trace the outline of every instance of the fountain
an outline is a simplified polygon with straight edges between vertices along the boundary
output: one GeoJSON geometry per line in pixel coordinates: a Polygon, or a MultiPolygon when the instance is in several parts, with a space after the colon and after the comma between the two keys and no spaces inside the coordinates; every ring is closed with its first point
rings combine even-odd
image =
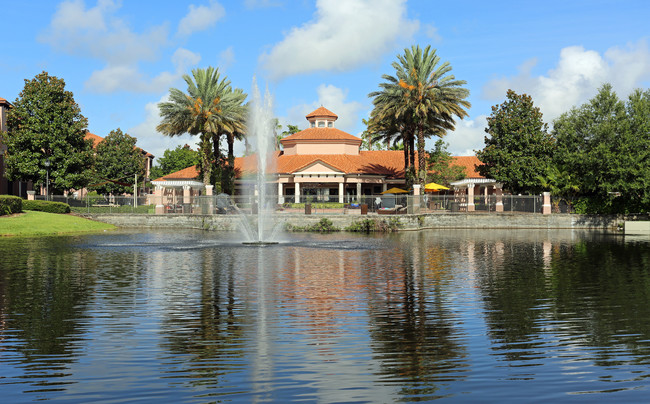
{"type": "Polygon", "coordinates": [[[248,123],[248,136],[255,148],[256,164],[256,174],[254,185],[250,191],[249,200],[251,204],[251,213],[255,212],[254,206],[257,207],[257,215],[256,226],[251,225],[245,215],[238,210],[248,240],[242,243],[248,245],[264,245],[275,244],[279,243],[273,240],[275,230],[272,221],[274,206],[267,193],[267,171],[273,149],[274,141],[272,99],[267,89],[263,99],[254,77],[252,87],[252,98],[248,123]]]}

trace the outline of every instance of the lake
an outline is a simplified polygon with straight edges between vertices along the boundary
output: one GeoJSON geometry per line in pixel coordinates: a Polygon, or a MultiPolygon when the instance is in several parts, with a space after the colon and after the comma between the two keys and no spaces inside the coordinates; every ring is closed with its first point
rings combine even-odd
{"type": "Polygon", "coordinates": [[[434,230],[383,235],[331,234],[290,234],[278,246],[243,246],[232,233],[168,230],[124,230],[93,235],[0,239],[0,390],[3,402],[15,403],[37,401],[94,403],[145,402],[407,402],[443,399],[462,402],[601,401],[640,402],[650,397],[650,240],[564,230],[434,230]]]}

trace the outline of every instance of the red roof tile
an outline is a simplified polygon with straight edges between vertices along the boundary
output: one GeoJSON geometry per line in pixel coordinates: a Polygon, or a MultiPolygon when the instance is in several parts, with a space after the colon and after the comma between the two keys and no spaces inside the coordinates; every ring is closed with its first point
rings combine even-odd
{"type": "MultiPolygon", "coordinates": [[[[93,148],[96,148],[99,143],[104,140],[104,138],[87,131],[85,137],[83,138],[87,139],[91,139],[93,142],[93,148]]],[[[152,158],[154,157],[151,153],[147,152],[140,148],[136,146],[136,148],[144,153],[147,157],[151,157],[152,158]]]]}
{"type": "Polygon", "coordinates": [[[357,142],[361,145],[362,140],[359,138],[336,128],[308,128],[279,140],[284,144],[285,141],[294,141],[298,140],[303,141],[325,141],[329,143],[334,140],[339,141],[344,140],[357,142]]]}
{"type": "Polygon", "coordinates": [[[317,117],[330,117],[338,120],[338,116],[329,110],[322,106],[307,115],[306,116],[307,119],[317,117]]]}
{"type": "Polygon", "coordinates": [[[485,178],[481,175],[480,175],[476,169],[476,166],[483,163],[475,156],[454,156],[453,158],[454,160],[452,164],[462,166],[465,170],[465,174],[467,178],[485,178]]]}

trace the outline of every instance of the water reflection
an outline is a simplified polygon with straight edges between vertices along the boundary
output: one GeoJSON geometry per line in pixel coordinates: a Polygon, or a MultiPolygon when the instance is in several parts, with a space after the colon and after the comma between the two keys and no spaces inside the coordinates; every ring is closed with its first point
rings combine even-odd
{"type": "Polygon", "coordinates": [[[363,402],[422,401],[443,397],[476,401],[489,397],[501,401],[520,401],[527,398],[563,400],[571,393],[638,401],[647,394],[650,358],[650,243],[565,231],[485,231],[447,230],[372,237],[348,235],[299,235],[279,246],[246,247],[230,242],[226,234],[187,231],[171,234],[161,231],[37,239],[0,239],[0,386],[10,402],[38,400],[102,401],[283,401],[363,402]]]}

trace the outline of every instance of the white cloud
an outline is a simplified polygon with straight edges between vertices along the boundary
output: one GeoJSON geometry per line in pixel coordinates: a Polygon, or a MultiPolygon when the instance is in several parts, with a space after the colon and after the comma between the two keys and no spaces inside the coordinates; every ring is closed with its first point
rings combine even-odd
{"type": "MultiPolygon", "coordinates": [[[[457,120],[455,130],[447,133],[443,140],[449,144],[448,150],[452,155],[461,156],[475,155],[474,150],[480,150],[485,146],[484,141],[485,134],[484,130],[487,125],[486,115],[480,115],[471,120],[457,120]]],[[[432,149],[437,138],[427,139],[426,149],[432,149]]]]}
{"type": "Polygon", "coordinates": [[[295,106],[290,109],[286,119],[280,119],[283,125],[291,124],[293,125],[297,124],[302,130],[308,126],[305,116],[319,107],[323,106],[339,116],[334,127],[353,134],[358,135],[352,132],[361,120],[361,112],[366,108],[362,103],[354,101],[346,102],[348,91],[331,85],[321,84],[317,89],[318,101],[311,104],[304,104],[295,106]]]}
{"type": "Polygon", "coordinates": [[[189,144],[193,148],[197,148],[198,137],[185,134],[181,136],[167,137],[156,131],[156,127],[160,122],[158,103],[168,101],[167,96],[163,96],[159,101],[147,103],[145,107],[145,118],[143,122],[127,130],[128,134],[137,138],[137,146],[148,152],[153,154],[157,158],[162,157],[165,149],[173,149],[179,145],[189,144]]]}
{"type": "Polygon", "coordinates": [[[161,48],[167,44],[167,38],[168,30],[166,25],[155,26],[142,33],[136,33],[132,31],[124,20],[113,16],[120,7],[119,3],[109,0],[100,0],[95,7],[86,8],[83,0],[70,0],[61,3],[53,17],[50,25],[43,34],[39,36],[39,40],[50,45],[54,48],[72,54],[99,59],[114,64],[118,63],[122,64],[134,62],[140,60],[153,60],[157,58],[161,48]]]}
{"type": "Polygon", "coordinates": [[[427,24],[424,28],[426,36],[430,38],[432,41],[437,42],[441,42],[442,38],[438,31],[438,28],[431,24],[427,24]]]}
{"type": "Polygon", "coordinates": [[[152,78],[150,78],[139,72],[135,65],[120,64],[116,65],[109,65],[103,69],[93,72],[85,84],[86,89],[98,93],[109,93],[117,91],[124,91],[140,93],[155,93],[165,91],[186,72],[188,68],[197,64],[200,60],[200,55],[194,53],[185,49],[179,48],[174,53],[172,57],[172,61],[175,66],[175,72],[163,72],[152,78]]]}
{"type": "Polygon", "coordinates": [[[376,60],[385,52],[391,50],[400,39],[410,39],[419,27],[419,21],[406,19],[406,0],[347,0],[343,2],[335,0],[318,0],[315,19],[298,28],[293,28],[286,36],[283,41],[275,45],[268,54],[263,54],[260,58],[260,62],[269,72],[271,79],[280,79],[288,76],[319,71],[346,71],[376,60]]]}
{"type": "Polygon", "coordinates": [[[195,32],[202,31],[215,25],[217,21],[225,16],[225,8],[219,3],[212,0],[208,6],[201,6],[189,5],[189,10],[186,16],[180,20],[178,30],[178,35],[187,36],[195,32]]]}
{"type": "Polygon", "coordinates": [[[602,55],[595,51],[576,46],[568,47],[561,50],[557,66],[541,76],[532,76],[531,70],[535,63],[534,59],[522,65],[518,76],[495,79],[486,84],[483,90],[484,96],[490,99],[504,99],[507,89],[511,89],[519,93],[526,93],[532,96],[535,103],[543,112],[545,121],[550,122],[574,106],[579,106],[594,96],[600,86],[606,82],[611,83],[621,98],[626,97],[635,87],[639,87],[646,80],[650,78],[650,50],[646,41],[642,40],[625,48],[611,48],[602,55]]]}
{"type": "Polygon", "coordinates": [[[235,60],[235,54],[232,46],[224,50],[225,51],[220,52],[218,59],[218,65],[221,71],[222,70],[227,70],[230,66],[234,64],[235,60]]]}

